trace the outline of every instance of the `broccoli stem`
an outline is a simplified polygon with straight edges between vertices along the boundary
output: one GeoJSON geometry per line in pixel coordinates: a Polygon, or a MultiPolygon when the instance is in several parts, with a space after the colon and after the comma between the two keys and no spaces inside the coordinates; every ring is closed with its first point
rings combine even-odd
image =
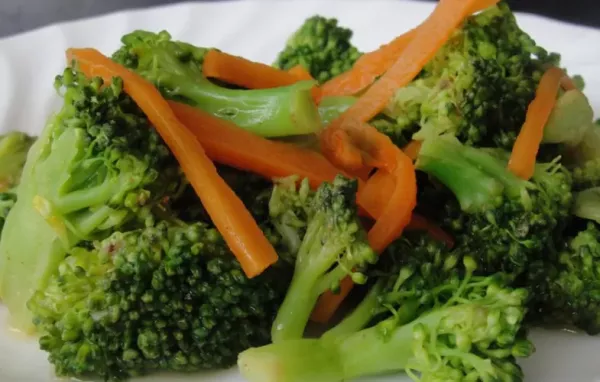
{"type": "Polygon", "coordinates": [[[439,323],[454,308],[446,308],[432,312],[408,324],[399,327],[395,318],[388,319],[373,327],[345,336],[327,337],[316,340],[312,339],[286,341],[248,350],[241,354],[238,361],[242,375],[251,382],[301,382],[305,381],[322,382],[333,382],[347,380],[361,376],[378,374],[407,369],[414,355],[412,346],[415,327],[422,325],[434,329],[439,323]]]}
{"type": "Polygon", "coordinates": [[[318,131],[321,127],[318,111],[312,98],[311,90],[314,85],[313,81],[302,81],[290,86],[267,89],[247,90],[241,90],[224,88],[214,84],[207,79],[197,76],[193,77],[170,73],[161,73],[157,81],[160,86],[168,89],[167,94],[176,98],[183,97],[197,107],[220,118],[228,120],[243,128],[265,137],[277,137],[308,134],[318,131]]]}
{"type": "Polygon", "coordinates": [[[327,272],[344,248],[335,242],[321,242],[327,229],[326,216],[317,213],[310,223],[297,255],[296,267],[292,281],[272,327],[272,342],[277,342],[299,338],[303,336],[307,322],[319,296],[327,289],[324,280],[329,280],[329,275],[334,274],[338,275],[337,279],[331,278],[331,283],[341,280],[345,272],[340,273],[340,265],[327,272]]]}
{"type": "Polygon", "coordinates": [[[478,166],[465,156],[465,147],[453,138],[438,137],[440,138],[425,140],[421,148],[418,160],[416,164],[417,168],[435,177],[452,190],[459,202],[463,211],[469,211],[480,210],[493,204],[503,191],[503,184],[499,181],[482,170],[482,166],[478,166]]]}
{"type": "Polygon", "coordinates": [[[384,288],[384,284],[383,280],[380,280],[372,287],[364,298],[357,307],[338,324],[323,334],[323,338],[342,336],[356,332],[366,327],[376,314],[377,309],[380,305],[379,298],[384,288]]]}
{"type": "Polygon", "coordinates": [[[334,120],[356,102],[356,98],[351,96],[332,96],[330,97],[324,97],[319,104],[318,110],[320,115],[322,124],[325,126],[334,120]]]}

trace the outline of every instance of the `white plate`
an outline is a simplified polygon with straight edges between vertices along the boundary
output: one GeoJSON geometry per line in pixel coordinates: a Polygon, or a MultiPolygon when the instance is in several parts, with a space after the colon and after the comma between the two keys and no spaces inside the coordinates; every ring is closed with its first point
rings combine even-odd
{"type": "MultiPolygon", "coordinates": [[[[176,38],[202,46],[215,46],[231,53],[266,62],[271,62],[290,34],[305,18],[317,13],[339,18],[341,24],[351,27],[355,32],[354,43],[363,50],[373,49],[423,20],[433,7],[428,3],[397,1],[341,2],[312,0],[289,2],[256,2],[252,1],[186,4],[104,16],[97,18],[48,27],[0,41],[0,131],[16,129],[35,134],[39,133],[49,113],[60,105],[52,85],[54,76],[62,71],[65,61],[63,51],[69,47],[93,46],[108,54],[118,47],[120,36],[134,29],[167,30],[176,38]]],[[[528,382],[600,382],[600,339],[561,332],[534,331],[533,338],[538,350],[535,355],[523,363],[528,382]]],[[[600,30],[561,23],[530,15],[519,15],[520,23],[544,48],[562,53],[564,64],[570,72],[582,74],[587,81],[586,92],[598,116],[600,105],[600,30]]],[[[6,329],[6,310],[0,306],[0,382],[37,382],[56,381],[45,354],[39,350],[35,341],[22,338],[6,329]]],[[[173,375],[147,377],[143,381],[197,381],[242,382],[236,370],[190,376],[173,375]]],[[[395,376],[366,381],[406,381],[405,377],[395,376]]]]}

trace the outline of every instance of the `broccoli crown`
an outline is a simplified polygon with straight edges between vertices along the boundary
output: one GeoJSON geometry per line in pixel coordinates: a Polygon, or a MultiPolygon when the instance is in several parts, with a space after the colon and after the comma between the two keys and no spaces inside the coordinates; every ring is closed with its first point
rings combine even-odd
{"type": "Polygon", "coordinates": [[[63,92],[65,102],[62,110],[50,124],[51,136],[40,149],[40,155],[35,166],[37,192],[36,197],[39,212],[56,222],[56,217],[61,216],[68,231],[79,239],[92,239],[99,231],[104,232],[121,225],[133,216],[138,215],[143,207],[154,202],[161,202],[165,195],[172,196],[185,181],[173,156],[147,118],[130,97],[123,92],[121,79],[115,79],[110,86],[104,86],[100,78],[87,79],[84,75],[71,69],[66,69],[62,75],[56,78],[56,87],[63,92]]]}
{"type": "Polygon", "coordinates": [[[0,192],[8,191],[19,184],[22,170],[26,161],[28,152],[35,140],[35,138],[21,132],[14,131],[6,134],[0,137],[0,192]]]}
{"type": "Polygon", "coordinates": [[[1,233],[5,223],[7,217],[10,211],[13,207],[17,200],[16,194],[9,192],[1,192],[0,195],[0,233],[1,233]]]}
{"type": "Polygon", "coordinates": [[[202,224],[178,225],[162,222],[155,226],[124,233],[115,233],[107,239],[82,247],[75,247],[60,265],[46,287],[37,291],[28,303],[41,336],[39,345],[47,352],[59,375],[74,376],[98,375],[108,379],[120,379],[159,369],[164,370],[189,371],[227,367],[234,364],[239,351],[269,342],[269,328],[285,289],[285,276],[268,273],[251,280],[247,278],[217,231],[202,224]]]}
{"type": "Polygon", "coordinates": [[[535,322],[553,325],[560,325],[575,326],[591,334],[600,334],[600,269],[598,265],[600,258],[600,230],[596,223],[588,223],[586,227],[571,237],[565,238],[565,243],[561,250],[554,254],[550,253],[543,259],[533,264],[529,269],[527,284],[532,290],[533,300],[531,304],[532,308],[528,319],[535,322]]]}
{"type": "MultiPolygon", "coordinates": [[[[367,236],[358,219],[355,198],[358,182],[339,176],[331,183],[323,183],[315,193],[308,211],[301,211],[308,216],[306,227],[295,228],[298,224],[298,214],[293,212],[280,215],[275,219],[287,229],[297,230],[287,237],[296,236],[300,230],[305,231],[296,256],[294,275],[285,299],[273,325],[272,333],[273,341],[302,337],[311,312],[315,305],[319,296],[325,291],[338,289],[342,279],[349,275],[354,282],[361,284],[366,282],[364,270],[368,265],[376,262],[378,257],[368,244],[367,236]]],[[[283,197],[275,195],[270,204],[272,215],[276,215],[280,207],[286,203],[294,205],[299,201],[301,206],[308,191],[306,184],[297,187],[288,185],[283,197]],[[298,195],[290,195],[295,190],[298,195]]],[[[280,192],[281,188],[275,187],[274,194],[280,192]]]]}
{"type": "Polygon", "coordinates": [[[580,164],[571,169],[573,177],[573,186],[574,190],[582,190],[594,187],[600,186],[600,158],[594,158],[596,159],[591,159],[580,164]]]}
{"type": "Polygon", "coordinates": [[[338,20],[317,15],[307,19],[301,26],[288,40],[284,49],[279,54],[274,64],[278,68],[286,70],[300,64],[309,71],[313,78],[322,83],[350,69],[361,54],[351,43],[352,34],[351,30],[338,25],[338,20]]]}
{"type": "Polygon", "coordinates": [[[534,96],[537,85],[547,64],[557,64],[558,56],[546,52],[518,27],[514,16],[506,3],[502,2],[496,6],[467,19],[461,28],[457,30],[446,44],[426,66],[414,82],[397,91],[388,108],[390,113],[398,117],[400,127],[420,125],[421,129],[414,137],[421,139],[432,134],[451,132],[466,144],[480,146],[494,146],[510,149],[524,121],[527,108],[534,96]]]}
{"type": "Polygon", "coordinates": [[[365,376],[404,370],[416,381],[523,381],[523,374],[515,359],[527,356],[533,352],[533,346],[526,338],[521,326],[526,310],[527,290],[510,288],[508,276],[500,273],[490,276],[472,276],[478,265],[468,256],[460,260],[426,237],[420,236],[415,238],[403,238],[395,244],[395,250],[387,254],[395,257],[395,263],[378,263],[379,273],[377,281],[364,300],[340,325],[343,329],[336,327],[319,339],[290,340],[248,350],[241,354],[238,361],[242,374],[251,382],[286,382],[306,380],[317,380],[340,381],[365,376]],[[348,324],[348,320],[361,321],[363,325],[348,324]],[[370,321],[360,320],[357,316],[379,319],[370,321]],[[376,309],[369,311],[365,306],[376,309]],[[419,261],[421,255],[426,257],[419,261]]]}
{"type": "Polygon", "coordinates": [[[462,145],[455,137],[441,136],[434,139],[424,140],[416,166],[445,185],[454,197],[448,195],[445,189],[432,195],[445,203],[437,212],[443,227],[455,236],[457,246],[475,258],[480,265],[480,269],[489,274],[499,271],[519,274],[526,268],[530,260],[544,249],[551,248],[554,243],[554,238],[562,223],[569,215],[573,199],[570,173],[557,163],[537,164],[534,176],[529,182],[519,179],[506,168],[508,154],[498,151],[490,151],[462,145]]]}
{"type": "Polygon", "coordinates": [[[205,54],[209,49],[194,46],[184,42],[174,41],[166,31],[155,33],[138,30],[122,37],[123,46],[113,54],[113,60],[135,71],[149,81],[155,84],[166,98],[187,103],[223,119],[229,120],[243,128],[265,137],[277,137],[315,133],[320,127],[319,114],[312,98],[311,91],[315,81],[302,81],[290,86],[268,89],[232,89],[220,86],[205,78],[202,73],[202,66],[205,54]]]}

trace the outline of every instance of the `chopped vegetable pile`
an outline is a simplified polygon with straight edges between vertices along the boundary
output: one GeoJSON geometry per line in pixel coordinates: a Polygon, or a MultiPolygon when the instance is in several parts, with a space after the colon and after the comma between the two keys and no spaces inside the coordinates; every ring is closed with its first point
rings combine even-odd
{"type": "Polygon", "coordinates": [[[600,333],[600,197],[600,129],[578,76],[569,77],[557,54],[545,51],[522,29],[506,3],[498,0],[440,0],[432,14],[415,28],[365,54],[352,44],[352,31],[331,18],[313,15],[291,36],[273,65],[252,61],[223,51],[174,40],[167,32],[134,31],[122,37],[122,46],[110,57],[92,48],[73,47],[66,52],[67,65],[54,84],[64,103],[36,138],[15,131],[0,137],[0,298],[9,311],[11,326],[36,336],[58,376],[116,381],[161,371],[194,372],[235,366],[249,382],[339,382],[377,374],[404,373],[416,381],[522,381],[525,377],[518,363],[536,350],[527,333],[533,326],[570,328],[594,335],[600,333]]]}

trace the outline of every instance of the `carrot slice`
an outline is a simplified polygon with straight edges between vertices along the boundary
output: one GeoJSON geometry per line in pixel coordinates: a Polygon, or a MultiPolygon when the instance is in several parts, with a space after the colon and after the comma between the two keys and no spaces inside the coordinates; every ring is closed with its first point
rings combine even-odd
{"type": "Polygon", "coordinates": [[[422,143],[421,141],[413,140],[412,141],[402,148],[403,152],[410,158],[414,161],[418,158],[422,143]]]}
{"type": "MultiPolygon", "coordinates": [[[[397,37],[389,43],[382,46],[376,50],[365,54],[358,59],[351,70],[343,73],[333,78],[322,85],[321,90],[321,96],[348,96],[355,95],[359,93],[375,82],[376,78],[384,74],[394,63],[400,56],[415,36],[416,36],[419,26],[397,37]]],[[[497,3],[497,0],[480,0],[467,12],[470,14],[485,9],[497,3]]]]}
{"type": "Polygon", "coordinates": [[[262,63],[251,61],[244,58],[217,51],[218,50],[210,50],[205,56],[202,68],[203,73],[206,77],[218,79],[227,83],[237,85],[249,89],[258,89],[271,88],[291,85],[299,81],[299,78],[293,74],[262,63]]]}
{"type": "Polygon", "coordinates": [[[526,180],[530,179],[534,172],[537,154],[543,137],[543,130],[555,104],[558,92],[565,74],[560,68],[552,67],[545,72],[541,79],[537,89],[535,98],[530,104],[528,108],[525,121],[514,144],[508,165],[509,170],[519,177],[526,180]]]}
{"type": "MultiPolygon", "coordinates": [[[[425,65],[448,40],[458,25],[475,9],[481,0],[440,0],[434,11],[417,29],[415,35],[400,56],[384,75],[376,82],[349,108],[336,120],[332,122],[333,126],[340,125],[346,120],[351,119],[365,122],[370,120],[382,110],[398,88],[405,86],[416,77],[425,65]]],[[[486,4],[496,4],[497,0],[488,0],[486,4]]]]}
{"type": "Polygon", "coordinates": [[[121,77],[126,91],[150,120],[174,154],[217,228],[236,257],[248,277],[257,276],[278,260],[277,254],[243,203],[219,175],[214,165],[204,151],[202,146],[195,137],[176,117],[157,89],[149,82],[93,49],[68,49],[67,56],[69,63],[76,62],[80,70],[88,76],[99,76],[109,83],[115,77],[121,77]]]}
{"type": "Polygon", "coordinates": [[[299,80],[315,80],[305,67],[301,65],[296,65],[288,70],[288,74],[289,73],[293,75],[299,80]]]}
{"type": "Polygon", "coordinates": [[[194,134],[205,150],[208,157],[217,162],[241,169],[253,172],[268,178],[282,177],[296,175],[308,179],[312,187],[318,187],[322,182],[333,181],[335,177],[341,171],[336,168],[320,153],[291,144],[277,141],[269,140],[243,129],[228,121],[217,118],[210,114],[187,105],[175,102],[169,100],[169,105],[179,120],[194,134]]]}

